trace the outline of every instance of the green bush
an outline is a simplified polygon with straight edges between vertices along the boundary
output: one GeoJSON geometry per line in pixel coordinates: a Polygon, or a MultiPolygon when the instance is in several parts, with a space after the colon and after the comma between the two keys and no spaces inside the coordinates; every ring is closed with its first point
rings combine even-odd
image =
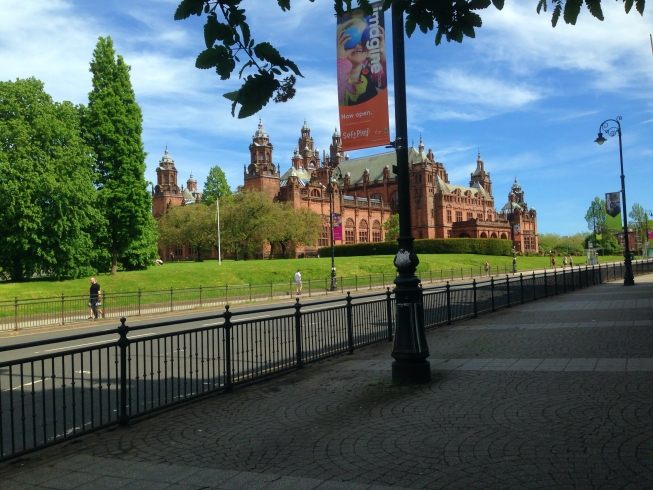
{"type": "MultiPolygon", "coordinates": [[[[413,241],[416,254],[473,254],[503,256],[511,255],[511,244],[510,240],[490,239],[461,238],[457,239],[421,239],[413,241]]],[[[372,243],[364,243],[334,246],[334,255],[338,257],[379,255],[395,255],[397,251],[397,242],[376,242],[372,243]]],[[[323,247],[318,250],[321,257],[331,256],[331,247],[323,247]]]]}

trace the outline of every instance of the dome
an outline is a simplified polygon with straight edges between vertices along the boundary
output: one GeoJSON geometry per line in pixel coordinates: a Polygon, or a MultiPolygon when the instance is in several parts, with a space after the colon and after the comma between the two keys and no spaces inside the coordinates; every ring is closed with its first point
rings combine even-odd
{"type": "Polygon", "coordinates": [[[258,127],[254,135],[254,138],[267,138],[268,136],[263,127],[261,120],[259,118],[259,122],[258,127]]]}
{"type": "Polygon", "coordinates": [[[340,137],[340,135],[337,128],[335,128],[332,137],[340,137]]]}
{"type": "Polygon", "coordinates": [[[302,131],[310,131],[310,128],[308,126],[306,122],[306,120],[304,120],[304,123],[302,127],[302,131]]]}
{"type": "Polygon", "coordinates": [[[189,182],[197,183],[195,182],[197,182],[196,179],[195,180],[191,171],[190,177],[188,181],[189,182]]]}
{"type": "Polygon", "coordinates": [[[173,159],[170,156],[167,147],[166,148],[164,154],[161,159],[161,162],[165,162],[174,163],[173,159]]]}

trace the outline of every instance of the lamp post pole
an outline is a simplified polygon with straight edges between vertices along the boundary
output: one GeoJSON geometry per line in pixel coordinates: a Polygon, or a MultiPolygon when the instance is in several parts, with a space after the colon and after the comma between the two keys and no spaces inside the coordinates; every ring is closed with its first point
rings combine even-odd
{"type": "Polygon", "coordinates": [[[431,381],[430,364],[427,360],[429,353],[424,326],[423,296],[419,278],[415,274],[419,260],[414,252],[411,221],[409,169],[407,139],[406,83],[405,69],[403,12],[393,2],[392,8],[392,21],[394,68],[395,117],[396,137],[393,145],[396,151],[397,164],[395,172],[397,176],[399,226],[398,251],[393,262],[398,272],[395,282],[395,332],[392,356],[395,360],[392,364],[392,382],[400,384],[419,384],[431,381]]]}
{"type": "Polygon", "coordinates": [[[334,259],[334,236],[333,215],[334,187],[335,185],[333,177],[333,169],[329,172],[330,174],[329,188],[330,198],[330,227],[331,249],[331,282],[330,291],[337,291],[337,279],[335,266],[334,259]]]}
{"type": "Polygon", "coordinates": [[[625,270],[624,281],[624,285],[629,286],[635,284],[634,279],[629,243],[627,217],[627,210],[625,184],[625,179],[623,167],[622,136],[621,128],[620,124],[621,116],[617,116],[617,119],[609,119],[604,121],[599,128],[598,136],[595,142],[601,145],[606,141],[603,132],[611,136],[618,135],[619,145],[620,164],[621,176],[621,184],[622,204],[621,208],[623,215],[624,247],[625,270]]]}

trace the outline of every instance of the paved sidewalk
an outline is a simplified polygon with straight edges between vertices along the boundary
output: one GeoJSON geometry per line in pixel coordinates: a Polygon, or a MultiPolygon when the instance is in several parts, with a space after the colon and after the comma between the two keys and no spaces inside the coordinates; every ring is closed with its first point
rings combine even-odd
{"type": "Polygon", "coordinates": [[[2,489],[27,488],[277,489],[488,488],[653,488],[653,275],[637,277],[634,288],[612,283],[522,305],[428,332],[433,382],[421,387],[397,387],[390,384],[391,344],[382,343],[309,366],[277,378],[222,394],[113,430],[104,431],[36,453],[0,467],[2,489]]]}

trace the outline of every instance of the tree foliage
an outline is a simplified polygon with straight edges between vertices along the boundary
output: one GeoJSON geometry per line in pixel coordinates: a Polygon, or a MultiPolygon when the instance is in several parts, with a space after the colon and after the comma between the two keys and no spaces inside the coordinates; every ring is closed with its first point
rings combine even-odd
{"type": "Polygon", "coordinates": [[[385,231],[385,242],[393,242],[397,240],[399,236],[399,214],[393,214],[383,223],[383,227],[385,231]]]}
{"type": "MultiPolygon", "coordinates": [[[[294,62],[282,56],[277,49],[268,42],[256,43],[247,22],[246,9],[242,7],[244,0],[181,0],[174,15],[175,20],[186,19],[193,15],[199,16],[206,15],[204,30],[205,49],[196,58],[196,67],[200,69],[215,69],[221,80],[227,80],[238,68],[238,77],[244,81],[238,90],[223,95],[232,102],[232,117],[239,104],[238,118],[245,118],[258,112],[274,97],[274,102],[285,102],[295,95],[296,76],[303,76],[294,62]]],[[[439,45],[444,37],[448,41],[462,42],[465,37],[474,38],[477,30],[482,26],[482,19],[478,12],[493,6],[499,10],[503,8],[504,0],[383,0],[383,11],[392,8],[405,16],[406,33],[410,37],[418,27],[423,34],[435,30],[435,44],[439,45]]],[[[584,2],[591,15],[600,20],[604,19],[600,0],[538,0],[536,9],[538,14],[551,8],[552,27],[556,26],[561,14],[566,23],[575,24],[584,2]]],[[[334,7],[337,14],[359,7],[371,15],[373,0],[334,0],[334,7]]],[[[627,14],[634,6],[641,15],[644,10],[645,0],[622,0],[627,14]]],[[[290,10],[290,0],[276,0],[283,12],[290,10]]]]}
{"type": "Polygon", "coordinates": [[[607,234],[607,217],[605,200],[601,199],[597,196],[591,203],[585,216],[588,228],[592,233],[591,233],[594,238],[594,244],[597,240],[597,235],[601,235],[605,231],[607,234]]]}
{"type": "Polygon", "coordinates": [[[129,75],[130,68],[119,54],[116,58],[111,38],[99,37],[90,66],[93,88],[89,95],[89,103],[82,120],[85,140],[92,150],[97,174],[98,198],[98,227],[104,231],[99,244],[106,248],[111,257],[111,274],[116,274],[118,262],[130,264],[136,254],[138,264],[149,265],[153,263],[157,253],[151,213],[151,198],[144,175],[145,169],[145,153],[141,137],[142,129],[142,112],[136,101],[129,75]]]}
{"type": "Polygon", "coordinates": [[[213,166],[209,171],[207,178],[204,185],[202,196],[202,202],[208,205],[215,204],[216,200],[229,195],[232,193],[227,181],[225,174],[219,166],[213,166]]]}
{"type": "Polygon", "coordinates": [[[201,261],[203,252],[209,252],[218,244],[217,226],[214,221],[213,212],[209,206],[192,204],[184,206],[172,207],[157,223],[160,240],[168,245],[181,246],[185,244],[191,245],[195,250],[195,261],[201,261]]]}
{"type": "Polygon", "coordinates": [[[0,267],[5,278],[19,281],[30,278],[34,273],[43,273],[58,279],[79,277],[95,272],[91,266],[94,254],[93,245],[96,212],[95,208],[96,192],[93,185],[92,164],[88,150],[80,136],[79,109],[69,102],[55,103],[44,90],[41,82],[32,78],[13,82],[0,82],[0,210],[0,267]]]}

